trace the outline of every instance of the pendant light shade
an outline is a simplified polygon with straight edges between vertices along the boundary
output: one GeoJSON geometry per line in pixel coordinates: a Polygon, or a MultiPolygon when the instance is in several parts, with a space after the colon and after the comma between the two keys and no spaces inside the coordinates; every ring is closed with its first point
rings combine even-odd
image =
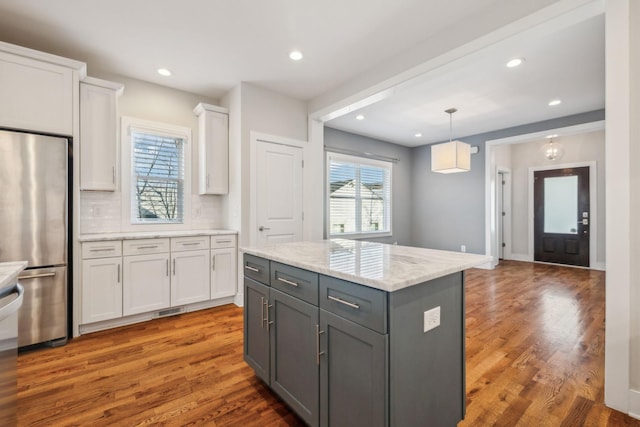
{"type": "Polygon", "coordinates": [[[452,141],[452,114],[458,111],[454,108],[444,111],[450,115],[450,142],[431,146],[431,171],[441,173],[450,173],[465,172],[470,170],[470,161],[471,149],[470,145],[461,141],[452,141]]]}
{"type": "Polygon", "coordinates": [[[558,160],[563,156],[564,152],[563,146],[559,143],[553,141],[553,138],[549,138],[549,142],[543,145],[542,150],[545,157],[549,160],[558,160]]]}

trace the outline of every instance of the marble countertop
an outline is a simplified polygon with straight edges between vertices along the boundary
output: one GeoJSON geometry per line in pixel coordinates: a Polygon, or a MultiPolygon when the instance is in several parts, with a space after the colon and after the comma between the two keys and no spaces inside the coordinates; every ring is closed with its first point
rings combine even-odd
{"type": "Polygon", "coordinates": [[[200,236],[204,235],[208,236],[223,235],[233,235],[237,234],[237,231],[219,229],[221,230],[201,230],[179,231],[152,231],[130,232],[99,233],[93,234],[82,234],[78,237],[80,242],[120,240],[152,238],[184,237],[189,236],[200,236]]]}
{"type": "Polygon", "coordinates": [[[491,256],[437,250],[342,239],[286,243],[258,248],[240,248],[242,252],[280,262],[329,276],[335,277],[390,292],[394,291],[483,264],[491,261],[491,256]]]}
{"type": "Polygon", "coordinates": [[[18,276],[27,266],[27,261],[20,261],[18,262],[8,262],[0,263],[0,289],[15,282],[18,276]]]}

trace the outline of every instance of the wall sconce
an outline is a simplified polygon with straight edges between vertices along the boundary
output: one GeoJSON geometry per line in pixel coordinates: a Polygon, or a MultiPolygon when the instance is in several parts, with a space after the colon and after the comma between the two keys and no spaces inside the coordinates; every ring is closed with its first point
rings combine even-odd
{"type": "MultiPolygon", "coordinates": [[[[470,170],[470,155],[472,150],[470,145],[461,141],[452,141],[452,114],[458,111],[454,107],[444,111],[450,115],[450,142],[431,146],[431,171],[441,173],[450,173],[465,172],[470,170]]],[[[474,151],[477,152],[477,147],[474,147],[474,151]]]]}

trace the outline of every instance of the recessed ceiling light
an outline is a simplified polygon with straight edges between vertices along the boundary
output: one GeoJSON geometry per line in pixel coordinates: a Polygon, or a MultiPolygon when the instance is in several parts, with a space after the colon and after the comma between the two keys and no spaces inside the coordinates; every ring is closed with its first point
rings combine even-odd
{"type": "Polygon", "coordinates": [[[160,68],[156,71],[161,75],[167,77],[172,75],[171,71],[165,68],[160,68]]]}
{"type": "Polygon", "coordinates": [[[422,137],[422,133],[418,132],[413,135],[417,138],[418,138],[422,137]]]}
{"type": "Polygon", "coordinates": [[[556,106],[562,103],[563,102],[559,99],[555,99],[551,101],[547,104],[550,106],[556,106]]]}
{"type": "Polygon", "coordinates": [[[508,68],[512,68],[520,66],[524,61],[524,58],[514,58],[507,62],[506,65],[508,68]]]}
{"type": "Polygon", "coordinates": [[[364,120],[365,116],[361,114],[360,114],[356,116],[356,119],[359,120],[364,120]]]}
{"type": "Polygon", "coordinates": [[[289,56],[291,60],[298,61],[302,59],[303,58],[303,54],[299,51],[295,50],[290,52],[289,56]]]}
{"type": "Polygon", "coordinates": [[[560,135],[557,134],[551,134],[546,136],[547,139],[556,138],[560,135]]]}

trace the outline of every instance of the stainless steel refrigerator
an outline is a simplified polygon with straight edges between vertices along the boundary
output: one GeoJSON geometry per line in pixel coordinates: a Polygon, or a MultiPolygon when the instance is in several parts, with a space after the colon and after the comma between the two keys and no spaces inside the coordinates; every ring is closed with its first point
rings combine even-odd
{"type": "Polygon", "coordinates": [[[18,317],[18,348],[41,343],[60,345],[66,343],[68,330],[68,279],[67,275],[68,257],[68,224],[70,169],[71,150],[69,140],[61,137],[47,136],[4,130],[0,130],[0,262],[19,261],[28,261],[28,266],[19,278],[19,282],[24,288],[24,300],[18,317]]]}

